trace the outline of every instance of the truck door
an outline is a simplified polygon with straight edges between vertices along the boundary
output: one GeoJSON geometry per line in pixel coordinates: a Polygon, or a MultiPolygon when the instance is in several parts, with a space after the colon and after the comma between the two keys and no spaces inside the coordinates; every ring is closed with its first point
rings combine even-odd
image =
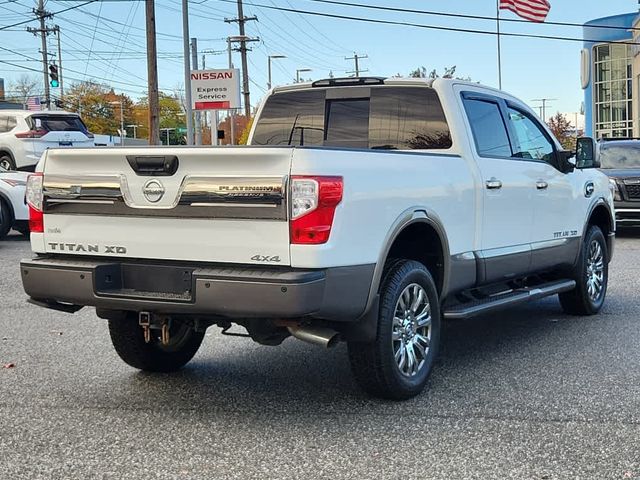
{"type": "Polygon", "coordinates": [[[505,104],[503,100],[489,95],[472,92],[462,92],[463,101],[470,129],[475,145],[472,150],[480,172],[482,184],[482,213],[479,256],[481,269],[480,280],[486,282],[500,281],[522,275],[529,271],[531,256],[530,240],[533,217],[532,202],[534,191],[531,187],[531,181],[522,162],[513,156],[513,151],[505,119],[505,104]]]}
{"type": "Polygon", "coordinates": [[[568,174],[561,172],[557,167],[556,147],[549,134],[534,116],[523,107],[507,102],[508,122],[513,139],[514,155],[526,163],[526,174],[528,178],[529,188],[533,194],[533,223],[531,243],[532,251],[532,270],[540,270],[565,263],[572,264],[579,249],[585,212],[589,201],[583,194],[584,187],[579,185],[580,171],[568,174]]]}

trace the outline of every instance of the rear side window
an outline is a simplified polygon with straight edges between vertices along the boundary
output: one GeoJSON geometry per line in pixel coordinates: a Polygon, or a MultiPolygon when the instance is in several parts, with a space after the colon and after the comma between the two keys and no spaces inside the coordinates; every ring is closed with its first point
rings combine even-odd
{"type": "Polygon", "coordinates": [[[370,147],[380,149],[388,148],[395,149],[449,149],[452,145],[450,131],[438,96],[435,90],[428,88],[390,87],[373,91],[371,97],[370,147]]]}
{"type": "Polygon", "coordinates": [[[87,128],[79,117],[74,115],[33,115],[27,119],[27,121],[31,129],[31,130],[42,129],[49,132],[56,131],[74,131],[87,132],[87,128]]]}
{"type": "Polygon", "coordinates": [[[511,147],[505,124],[498,104],[493,102],[475,99],[464,99],[465,108],[474,138],[478,154],[487,157],[512,157],[512,152],[511,147]]]}
{"type": "Polygon", "coordinates": [[[256,145],[322,145],[324,137],[324,103],[325,93],[323,89],[314,91],[292,92],[273,95],[267,101],[255,130],[252,143],[256,145]]]}
{"type": "Polygon", "coordinates": [[[0,133],[4,133],[9,132],[16,126],[17,122],[17,120],[15,116],[0,116],[0,133]]]}
{"type": "Polygon", "coordinates": [[[452,145],[449,128],[437,94],[433,89],[424,87],[385,87],[362,87],[362,98],[350,91],[349,98],[325,98],[327,89],[314,89],[297,92],[287,92],[276,94],[269,98],[263,109],[252,139],[253,145],[299,145],[332,146],[345,148],[400,149],[449,149],[452,145]]]}

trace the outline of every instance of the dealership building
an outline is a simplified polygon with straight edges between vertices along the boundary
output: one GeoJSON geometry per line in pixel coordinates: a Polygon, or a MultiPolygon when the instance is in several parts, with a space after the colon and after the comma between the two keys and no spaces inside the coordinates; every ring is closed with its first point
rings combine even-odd
{"type": "Polygon", "coordinates": [[[640,42],[640,16],[638,12],[596,19],[585,24],[583,28],[584,47],[581,53],[581,80],[585,95],[585,135],[597,137],[640,137],[640,51],[633,43],[640,42]]]}

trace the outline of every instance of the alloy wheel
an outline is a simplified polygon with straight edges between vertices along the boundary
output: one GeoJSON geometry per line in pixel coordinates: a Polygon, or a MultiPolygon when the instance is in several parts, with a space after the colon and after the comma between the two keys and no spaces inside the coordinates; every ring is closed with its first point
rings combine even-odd
{"type": "Polygon", "coordinates": [[[604,289],[604,253],[600,243],[596,240],[591,242],[588,250],[587,263],[585,278],[589,298],[594,302],[598,301],[604,289]]]}
{"type": "Polygon", "coordinates": [[[404,375],[410,377],[417,375],[425,364],[430,348],[432,332],[432,326],[431,308],[427,294],[424,288],[418,284],[412,283],[405,288],[399,297],[395,307],[392,331],[392,340],[394,355],[398,369],[404,375]]]}

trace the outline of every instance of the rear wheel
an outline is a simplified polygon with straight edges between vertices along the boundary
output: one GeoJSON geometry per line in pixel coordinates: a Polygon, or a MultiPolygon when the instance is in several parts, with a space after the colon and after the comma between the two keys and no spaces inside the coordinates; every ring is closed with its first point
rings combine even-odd
{"type": "Polygon", "coordinates": [[[1,153],[0,156],[0,167],[2,167],[7,170],[16,170],[16,166],[15,162],[11,156],[7,153],[1,153]]]}
{"type": "Polygon", "coordinates": [[[149,343],[145,342],[144,331],[138,323],[137,315],[133,313],[121,318],[108,320],[110,336],[114,347],[117,353],[124,362],[133,367],[144,371],[157,372],[170,372],[178,370],[191,360],[199,348],[203,340],[205,332],[196,331],[184,322],[172,320],[169,328],[170,338],[168,345],[162,344],[158,330],[152,330],[151,338],[149,343]]]}
{"type": "Polygon", "coordinates": [[[348,351],[354,377],[361,387],[370,394],[379,397],[397,400],[407,399],[418,394],[423,390],[437,354],[440,334],[440,310],[437,292],[434,280],[425,266],[418,262],[409,260],[398,260],[390,264],[384,276],[380,292],[381,296],[377,335],[375,341],[368,343],[348,342],[348,351]]]}
{"type": "Polygon", "coordinates": [[[11,209],[8,203],[4,200],[0,198],[0,239],[4,238],[8,234],[11,229],[13,222],[13,217],[11,209]]]}
{"type": "Polygon", "coordinates": [[[576,315],[592,315],[598,313],[604,304],[608,282],[608,254],[606,240],[600,228],[594,225],[589,228],[583,242],[578,263],[572,275],[577,284],[575,290],[559,294],[559,300],[564,311],[569,314],[576,315]]]}

